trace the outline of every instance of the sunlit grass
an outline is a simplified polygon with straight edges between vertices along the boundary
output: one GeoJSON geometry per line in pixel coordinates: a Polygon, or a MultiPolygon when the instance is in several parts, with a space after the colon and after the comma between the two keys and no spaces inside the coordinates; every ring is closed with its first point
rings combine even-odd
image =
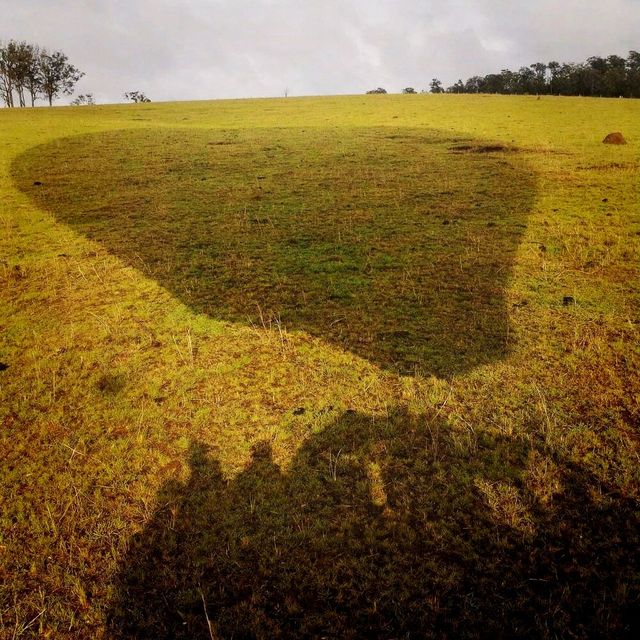
{"type": "Polygon", "coordinates": [[[638,598],[638,275],[640,235],[638,179],[639,105],[634,101],[468,96],[359,96],[339,98],[202,103],[1,112],[0,191],[0,330],[1,502],[0,636],[91,637],[110,635],[207,637],[205,607],[219,637],[390,637],[431,635],[618,636],[631,632],[633,604],[638,598]],[[606,132],[621,130],[630,144],[614,148],[600,144],[606,132]],[[508,148],[478,153],[486,145],[508,148]]]}

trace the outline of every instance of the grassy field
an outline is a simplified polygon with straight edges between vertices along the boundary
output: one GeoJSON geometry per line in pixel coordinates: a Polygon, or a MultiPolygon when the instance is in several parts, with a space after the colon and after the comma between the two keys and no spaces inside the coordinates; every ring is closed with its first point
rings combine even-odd
{"type": "Polygon", "coordinates": [[[602,99],[418,95],[205,102],[0,111],[0,638],[317,638],[636,637],[640,595],[640,335],[640,101],[602,99]],[[622,131],[630,144],[611,147],[600,142],[610,131],[622,131]]]}

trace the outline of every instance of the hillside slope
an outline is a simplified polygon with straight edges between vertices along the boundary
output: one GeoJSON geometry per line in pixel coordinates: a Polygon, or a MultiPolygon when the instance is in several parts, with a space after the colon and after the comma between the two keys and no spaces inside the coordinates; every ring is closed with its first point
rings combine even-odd
{"type": "Polygon", "coordinates": [[[606,99],[406,95],[231,101],[0,111],[0,477],[0,636],[9,638],[184,637],[632,637],[638,605],[640,364],[638,332],[640,280],[640,102],[606,99]],[[611,131],[622,131],[630,144],[614,147],[600,142],[611,131]]]}

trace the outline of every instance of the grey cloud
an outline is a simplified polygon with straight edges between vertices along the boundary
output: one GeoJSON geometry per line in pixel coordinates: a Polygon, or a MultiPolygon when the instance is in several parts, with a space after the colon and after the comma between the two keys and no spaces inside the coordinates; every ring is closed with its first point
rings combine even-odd
{"type": "Polygon", "coordinates": [[[445,3],[432,0],[239,0],[118,0],[102,1],[0,0],[0,9],[4,17],[0,38],[25,39],[65,51],[86,74],[78,88],[80,92],[93,91],[100,102],[121,101],[123,91],[141,89],[156,100],[282,95],[286,87],[294,94],[357,93],[379,85],[395,92],[408,85],[424,89],[435,75],[448,84],[458,79],[507,67],[514,68],[540,60],[580,61],[590,55],[625,54],[630,49],[639,49],[640,3],[636,0],[566,0],[561,4],[554,0],[455,0],[445,3]]]}

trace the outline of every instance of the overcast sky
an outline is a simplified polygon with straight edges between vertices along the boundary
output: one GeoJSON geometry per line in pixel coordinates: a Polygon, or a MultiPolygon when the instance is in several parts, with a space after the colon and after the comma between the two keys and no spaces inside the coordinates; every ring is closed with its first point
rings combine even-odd
{"type": "Polygon", "coordinates": [[[291,95],[358,93],[381,85],[393,93],[407,86],[424,89],[435,76],[447,86],[458,79],[542,61],[582,61],[591,55],[626,54],[629,49],[640,50],[640,0],[21,0],[0,0],[0,40],[23,39],[65,52],[86,75],[78,85],[78,92],[93,92],[99,103],[122,101],[123,91],[141,90],[154,100],[197,99],[282,95],[287,88],[291,95]]]}

